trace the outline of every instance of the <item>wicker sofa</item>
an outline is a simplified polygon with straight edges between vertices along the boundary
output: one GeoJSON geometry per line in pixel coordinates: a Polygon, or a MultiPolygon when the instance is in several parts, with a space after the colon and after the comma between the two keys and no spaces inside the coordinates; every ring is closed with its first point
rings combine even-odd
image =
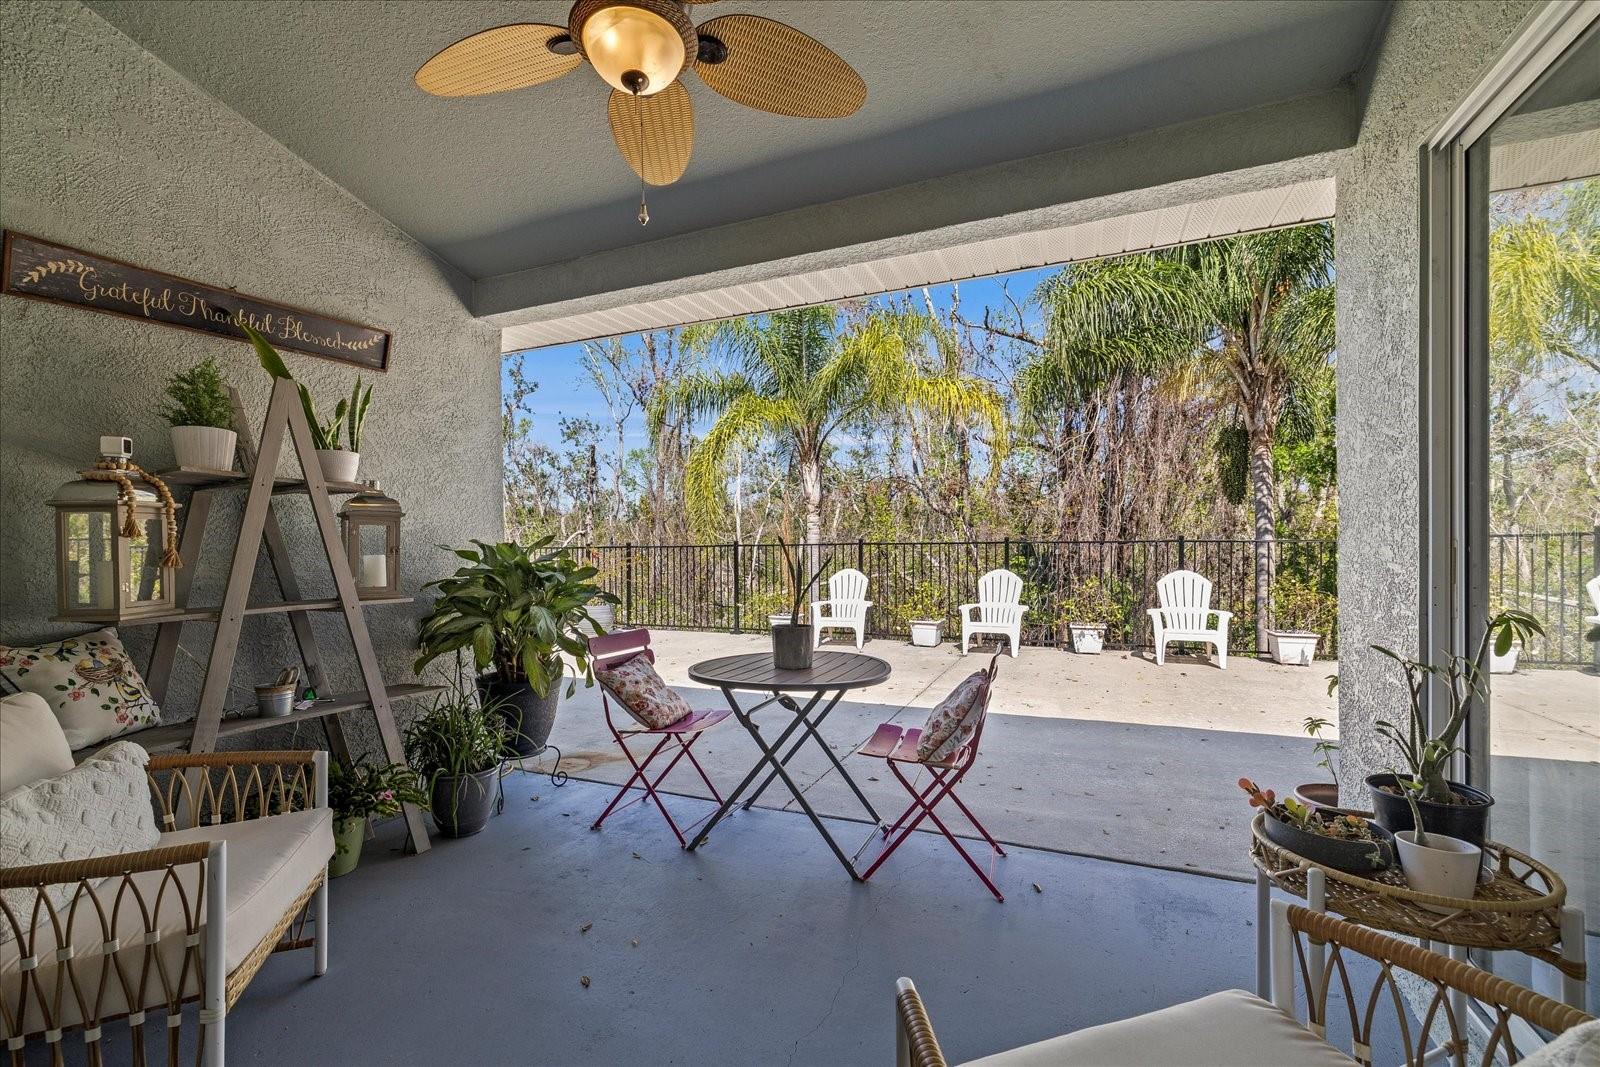
{"type": "MultiPolygon", "coordinates": [[[[1276,958],[1273,1002],[1240,990],[1222,992],[1137,1017],[1081,1030],[970,1061],[966,1067],[1245,1067],[1336,1067],[1371,1063],[1374,1028],[1385,1014],[1398,1021],[1408,1067],[1438,1062],[1465,1067],[1470,1049],[1483,1067],[1506,1062],[1532,1067],[1572,1067],[1600,1062],[1600,1022],[1582,1012],[1466,964],[1360,926],[1276,900],[1272,936],[1276,958]],[[1404,1009],[1394,973],[1399,970],[1415,975],[1427,999],[1421,1026],[1404,1009]],[[1354,1059],[1324,1040],[1329,1011],[1341,998],[1349,1013],[1339,1012],[1353,1041],[1354,1059]],[[1518,1046],[1519,1020],[1563,1037],[1526,1057],[1518,1046]],[[1473,1043],[1462,1036],[1473,1027],[1455,1011],[1459,993],[1480,1003],[1488,1020],[1473,1043]],[[1350,968],[1356,955],[1378,962],[1380,972],[1372,989],[1357,989],[1350,968]],[[1303,1025],[1296,1017],[1295,975],[1299,974],[1310,1017],[1303,1025]],[[1306,942],[1323,946],[1326,960],[1318,971],[1306,942]]],[[[896,989],[898,1067],[946,1067],[946,1060],[919,995],[910,979],[900,978],[896,989]]]]}
{"type": "Polygon", "coordinates": [[[165,1046],[160,1057],[176,1064],[180,1049],[196,1049],[205,1064],[223,1064],[225,1017],[270,953],[312,947],[317,975],[328,965],[326,865],[334,853],[325,751],[257,751],[199,755],[152,756],[146,768],[160,839],[157,847],[143,851],[0,870],[0,890],[33,889],[24,908],[12,907],[0,894],[0,923],[12,935],[0,945],[0,1036],[16,1064],[41,1052],[62,1063],[65,1034],[80,1034],[93,1064],[110,1041],[130,1044],[133,1062],[142,1062],[147,1045],[165,1046]],[[54,904],[46,888],[69,886],[66,905],[54,904]]]}

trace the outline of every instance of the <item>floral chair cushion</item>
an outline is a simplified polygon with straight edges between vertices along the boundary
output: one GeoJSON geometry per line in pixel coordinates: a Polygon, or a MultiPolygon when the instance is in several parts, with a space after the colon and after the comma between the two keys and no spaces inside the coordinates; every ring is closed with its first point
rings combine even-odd
{"type": "Polygon", "coordinates": [[[977,671],[960,682],[951,693],[932,709],[920,736],[917,752],[918,760],[924,762],[938,762],[949,758],[971,737],[981,719],[979,698],[983,691],[988,677],[985,671],[977,671]]]}
{"type": "Polygon", "coordinates": [[[664,729],[690,715],[693,711],[683,697],[665,683],[645,655],[637,655],[617,664],[596,670],[595,676],[605,689],[622,704],[632,717],[647,729],[664,729]]]}
{"type": "Polygon", "coordinates": [[[61,724],[71,748],[77,750],[134,730],[160,724],[160,709],[112,627],[33,647],[0,646],[0,679],[17,692],[31,692],[44,698],[61,724]]]}

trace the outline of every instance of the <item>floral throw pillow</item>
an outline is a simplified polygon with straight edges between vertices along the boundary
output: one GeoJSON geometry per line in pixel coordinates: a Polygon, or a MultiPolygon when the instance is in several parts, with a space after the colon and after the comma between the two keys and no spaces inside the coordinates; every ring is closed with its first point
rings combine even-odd
{"type": "Polygon", "coordinates": [[[977,726],[980,716],[976,713],[979,697],[983,690],[987,676],[985,671],[977,671],[960,682],[951,693],[932,709],[919,739],[917,754],[919,760],[925,762],[938,762],[949,758],[970,738],[977,726]]]}
{"type": "Polygon", "coordinates": [[[0,646],[0,678],[16,691],[34,693],[45,699],[61,724],[71,748],[77,750],[139,728],[160,724],[160,709],[112,627],[55,642],[31,647],[0,646]]]}
{"type": "Polygon", "coordinates": [[[683,697],[665,683],[645,656],[637,654],[624,662],[595,671],[596,678],[625,708],[639,723],[649,729],[663,729],[690,715],[693,711],[683,697]]]}

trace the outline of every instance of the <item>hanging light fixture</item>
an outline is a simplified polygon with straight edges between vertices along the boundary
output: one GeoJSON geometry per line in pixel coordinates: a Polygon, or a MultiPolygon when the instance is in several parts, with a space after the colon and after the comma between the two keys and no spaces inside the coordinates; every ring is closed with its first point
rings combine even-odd
{"type": "Polygon", "coordinates": [[[599,76],[614,88],[635,96],[651,96],[664,90],[674,82],[698,48],[698,38],[682,4],[666,0],[579,0],[569,12],[569,35],[599,76]]]}

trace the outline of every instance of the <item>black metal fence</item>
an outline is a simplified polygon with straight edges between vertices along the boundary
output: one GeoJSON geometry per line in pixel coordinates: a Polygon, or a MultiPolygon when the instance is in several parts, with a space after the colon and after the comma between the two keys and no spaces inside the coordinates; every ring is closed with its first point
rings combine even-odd
{"type": "Polygon", "coordinates": [[[1530,642],[1520,655],[1519,662],[1537,665],[1600,665],[1600,645],[1585,641],[1585,617],[1600,614],[1600,608],[1591,599],[1585,586],[1600,570],[1600,525],[1591,532],[1505,534],[1490,535],[1489,593],[1492,610],[1521,609],[1543,620],[1547,634],[1530,642]]]}
{"type": "MultiPolygon", "coordinates": [[[[1214,581],[1213,607],[1232,611],[1230,650],[1248,655],[1257,648],[1253,540],[1179,538],[1110,542],[1003,540],[976,542],[831,542],[816,549],[817,562],[825,564],[823,582],[837,569],[856,568],[870,577],[868,631],[874,637],[906,637],[911,618],[944,618],[947,634],[959,634],[958,605],[975,600],[978,577],[991,569],[1007,567],[1024,580],[1024,644],[1059,645],[1063,622],[1106,622],[1109,648],[1149,647],[1150,627],[1146,609],[1155,603],[1155,584],[1165,573],[1182,568],[1194,569],[1214,581]]],[[[789,611],[781,552],[777,544],[613,545],[585,549],[601,571],[601,583],[622,600],[618,618],[626,624],[675,629],[739,631],[764,630],[770,615],[789,611]]],[[[1597,648],[1584,640],[1584,617],[1595,612],[1584,585],[1596,572],[1600,527],[1591,532],[1493,535],[1489,586],[1494,607],[1528,610],[1546,622],[1549,634],[1523,650],[1522,662],[1535,665],[1589,665],[1597,648]]],[[[1271,618],[1277,628],[1315,631],[1323,637],[1318,655],[1338,656],[1337,547],[1332,539],[1282,539],[1271,542],[1274,576],[1270,599],[1271,618]]]]}

